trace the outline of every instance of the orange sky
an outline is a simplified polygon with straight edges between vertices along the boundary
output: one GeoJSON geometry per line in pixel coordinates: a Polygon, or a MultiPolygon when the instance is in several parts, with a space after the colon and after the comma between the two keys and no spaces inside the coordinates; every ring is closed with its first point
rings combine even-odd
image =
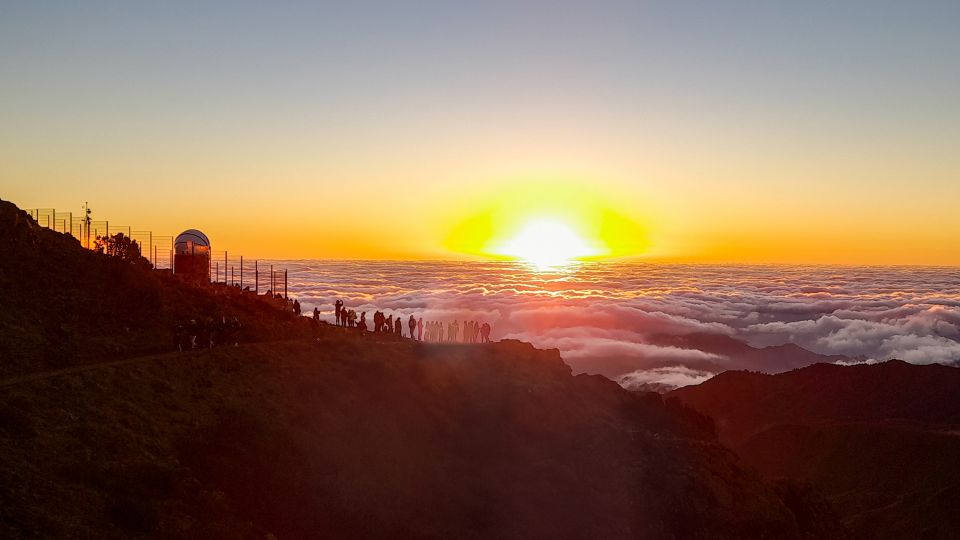
{"type": "Polygon", "coordinates": [[[960,84],[955,67],[960,45],[947,2],[922,12],[894,5],[866,9],[743,5],[710,15],[669,2],[543,10],[523,3],[499,6],[424,5],[415,17],[387,2],[379,10],[230,6],[230,17],[208,5],[174,10],[159,4],[100,13],[95,8],[21,6],[0,20],[4,83],[0,89],[0,196],[19,205],[78,211],[89,200],[97,218],[169,235],[199,227],[219,248],[254,258],[461,258],[487,254],[530,221],[549,215],[612,255],[670,261],[960,265],[960,151],[960,84]]]}
{"type": "MultiPolygon", "coordinates": [[[[341,186],[311,185],[308,173],[273,173],[280,177],[303,178],[293,185],[256,179],[247,185],[260,187],[233,193],[202,172],[182,172],[183,177],[208,179],[193,186],[181,181],[169,189],[144,189],[120,179],[90,201],[96,218],[170,235],[194,226],[208,233],[217,248],[251,256],[274,258],[460,258],[489,254],[492,246],[515,235],[526,222],[545,216],[570,225],[586,240],[604,246],[610,255],[687,262],[737,262],[960,265],[957,237],[960,219],[950,206],[960,198],[955,185],[936,190],[878,188],[861,192],[857,186],[843,183],[780,184],[765,188],[762,183],[720,179],[705,183],[679,174],[675,166],[665,180],[630,181],[610,172],[566,175],[536,172],[520,167],[515,175],[488,170],[478,164],[446,174],[455,179],[445,186],[442,173],[408,190],[394,184],[416,184],[415,174],[399,175],[399,181],[344,180],[341,186]]],[[[84,200],[83,178],[65,187],[46,182],[5,188],[3,196],[23,206],[52,206],[67,212],[70,202],[84,200]]]]}

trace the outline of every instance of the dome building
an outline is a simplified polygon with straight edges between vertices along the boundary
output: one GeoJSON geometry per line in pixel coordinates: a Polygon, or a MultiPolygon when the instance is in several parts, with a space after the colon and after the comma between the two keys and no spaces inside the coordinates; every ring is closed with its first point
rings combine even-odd
{"type": "Polygon", "coordinates": [[[200,281],[210,281],[210,268],[211,246],[209,238],[201,231],[194,229],[189,229],[179,234],[176,238],[174,244],[175,259],[174,264],[174,273],[188,279],[200,281]]]}

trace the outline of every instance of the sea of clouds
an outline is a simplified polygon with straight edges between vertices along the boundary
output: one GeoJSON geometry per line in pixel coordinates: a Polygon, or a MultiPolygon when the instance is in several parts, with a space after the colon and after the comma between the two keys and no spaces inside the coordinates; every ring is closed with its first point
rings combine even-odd
{"type": "MultiPolygon", "coordinates": [[[[325,320],[332,321],[333,303],[338,297],[357,312],[381,310],[406,318],[411,314],[430,320],[482,320],[493,325],[493,339],[522,339],[542,348],[557,348],[576,372],[602,373],[629,387],[659,386],[668,388],[699,383],[722,370],[740,368],[736,360],[707,347],[677,346],[661,336],[725,335],[759,348],[791,343],[822,355],[843,355],[846,362],[882,361],[895,358],[915,363],[960,364],[960,269],[907,267],[728,266],[621,263],[583,263],[561,270],[538,272],[523,264],[506,262],[418,262],[302,260],[273,262],[289,270],[289,293],[299,299],[306,313],[317,306],[325,320]]],[[[773,353],[766,371],[783,371],[773,353]]]]}

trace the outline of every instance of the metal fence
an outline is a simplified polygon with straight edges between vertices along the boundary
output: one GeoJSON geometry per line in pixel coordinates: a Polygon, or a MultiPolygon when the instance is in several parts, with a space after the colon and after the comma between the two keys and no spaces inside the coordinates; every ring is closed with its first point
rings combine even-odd
{"type": "MultiPolygon", "coordinates": [[[[95,249],[97,238],[104,238],[120,233],[137,242],[144,257],[149,260],[153,267],[160,270],[175,270],[174,236],[155,235],[151,230],[135,229],[131,226],[112,224],[106,220],[85,219],[84,215],[76,216],[70,212],[58,212],[52,208],[27,209],[28,214],[41,226],[75,237],[86,249],[95,249]]],[[[210,282],[245,288],[261,293],[282,294],[283,298],[287,298],[287,269],[276,268],[271,264],[261,264],[255,259],[246,259],[242,256],[231,255],[227,250],[211,251],[209,275],[210,282]]]]}
{"type": "Polygon", "coordinates": [[[210,261],[210,281],[242,288],[248,288],[259,293],[265,293],[269,291],[273,294],[281,294],[287,298],[287,269],[276,268],[271,264],[260,264],[259,260],[246,259],[242,256],[231,256],[228,251],[212,250],[210,261]]]}

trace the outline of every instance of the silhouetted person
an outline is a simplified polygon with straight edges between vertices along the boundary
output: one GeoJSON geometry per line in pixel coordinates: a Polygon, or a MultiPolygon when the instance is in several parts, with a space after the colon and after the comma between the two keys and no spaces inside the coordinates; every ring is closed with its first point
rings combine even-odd
{"type": "Polygon", "coordinates": [[[398,336],[402,336],[402,322],[400,316],[398,315],[395,320],[395,325],[394,330],[395,332],[398,336]]]}
{"type": "Polygon", "coordinates": [[[202,319],[198,319],[197,324],[196,338],[195,345],[194,349],[203,349],[208,347],[209,337],[206,322],[202,319]]]}
{"type": "Polygon", "coordinates": [[[312,317],[315,322],[319,322],[319,311],[317,307],[315,307],[313,311],[313,317],[312,317]]]}
{"type": "Polygon", "coordinates": [[[222,333],[223,327],[221,318],[216,319],[212,319],[209,321],[210,341],[210,347],[212,348],[221,344],[223,336],[222,333]]]}
{"type": "Polygon", "coordinates": [[[200,348],[212,348],[213,344],[212,336],[213,320],[210,316],[201,327],[201,331],[200,348]]]}
{"type": "Polygon", "coordinates": [[[393,331],[393,315],[391,315],[386,318],[384,332],[385,332],[389,333],[393,331]]]}
{"type": "Polygon", "coordinates": [[[412,314],[411,314],[408,321],[409,335],[411,339],[415,339],[415,330],[417,325],[416,320],[412,314]]]}
{"type": "Polygon", "coordinates": [[[423,320],[421,316],[417,321],[417,339],[418,341],[422,341],[423,337],[423,320]]]}
{"type": "Polygon", "coordinates": [[[296,316],[300,316],[302,312],[301,311],[301,306],[298,300],[295,299],[294,302],[293,306],[293,310],[296,316]]]}
{"type": "Polygon", "coordinates": [[[337,299],[335,303],[335,313],[336,325],[341,325],[341,314],[343,306],[343,300],[337,299]]]}
{"type": "Polygon", "coordinates": [[[191,319],[188,327],[187,332],[189,336],[188,349],[193,350],[197,345],[197,339],[199,332],[199,325],[195,319],[191,319]]]}
{"type": "Polygon", "coordinates": [[[230,339],[233,343],[235,347],[239,345],[239,338],[240,330],[242,325],[241,324],[235,315],[229,323],[230,335],[230,339]]]}
{"type": "Polygon", "coordinates": [[[174,332],[174,345],[177,350],[181,352],[183,351],[186,344],[186,331],[182,323],[178,323],[175,327],[174,332]]]}
{"type": "Polygon", "coordinates": [[[489,324],[484,322],[480,329],[481,338],[483,343],[490,343],[490,338],[491,328],[489,324]]]}
{"type": "Polygon", "coordinates": [[[358,328],[363,335],[366,332],[367,328],[366,316],[366,312],[362,312],[360,316],[360,319],[358,324],[358,328]]]}

